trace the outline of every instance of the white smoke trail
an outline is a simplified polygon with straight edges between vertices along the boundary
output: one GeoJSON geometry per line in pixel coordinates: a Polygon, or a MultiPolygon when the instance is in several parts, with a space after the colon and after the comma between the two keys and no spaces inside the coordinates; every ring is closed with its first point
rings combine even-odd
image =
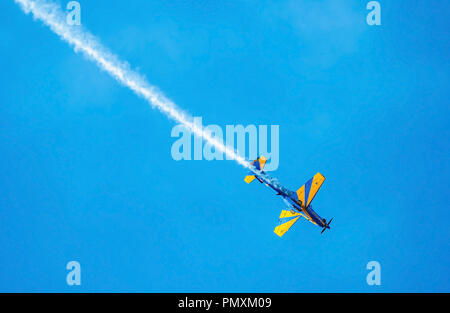
{"type": "Polygon", "coordinates": [[[87,31],[78,26],[69,26],[66,22],[66,16],[59,6],[52,2],[47,0],[13,0],[19,4],[25,13],[32,13],[34,18],[41,21],[46,25],[63,40],[70,44],[76,52],[81,52],[87,57],[95,62],[99,67],[107,72],[119,82],[130,89],[136,94],[144,98],[153,108],[157,108],[169,118],[183,125],[197,136],[202,138],[228,157],[246,168],[252,169],[247,161],[234,150],[212,136],[207,130],[200,126],[193,123],[193,118],[188,114],[184,112],[168,99],[153,86],[148,83],[145,78],[130,69],[128,65],[120,60],[99,43],[97,39],[87,31]]]}

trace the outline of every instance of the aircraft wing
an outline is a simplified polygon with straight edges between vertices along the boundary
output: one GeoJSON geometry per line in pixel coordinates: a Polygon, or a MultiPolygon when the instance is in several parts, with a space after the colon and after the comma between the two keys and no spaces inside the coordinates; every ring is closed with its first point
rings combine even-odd
{"type": "Polygon", "coordinates": [[[277,235],[281,237],[294,225],[296,221],[300,218],[301,214],[294,211],[284,210],[282,210],[280,215],[279,218],[279,222],[278,226],[274,229],[274,231],[277,235]]]}
{"type": "Polygon", "coordinates": [[[305,208],[308,207],[325,180],[325,178],[322,174],[318,173],[314,176],[314,177],[307,181],[301,188],[297,190],[297,195],[302,204],[305,208]]]}
{"type": "Polygon", "coordinates": [[[281,237],[296,223],[299,218],[299,217],[303,217],[308,221],[312,223],[317,225],[316,223],[309,218],[304,214],[295,210],[292,206],[287,200],[283,198],[283,200],[287,206],[287,208],[286,209],[281,211],[278,222],[278,226],[274,229],[274,231],[277,235],[281,237]]]}

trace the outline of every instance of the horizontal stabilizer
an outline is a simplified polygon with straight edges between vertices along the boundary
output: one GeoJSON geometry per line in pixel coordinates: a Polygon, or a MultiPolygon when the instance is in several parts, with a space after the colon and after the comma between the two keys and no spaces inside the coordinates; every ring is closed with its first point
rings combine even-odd
{"type": "Polygon", "coordinates": [[[250,183],[256,178],[255,175],[247,175],[244,180],[245,180],[245,182],[249,184],[250,183]]]}

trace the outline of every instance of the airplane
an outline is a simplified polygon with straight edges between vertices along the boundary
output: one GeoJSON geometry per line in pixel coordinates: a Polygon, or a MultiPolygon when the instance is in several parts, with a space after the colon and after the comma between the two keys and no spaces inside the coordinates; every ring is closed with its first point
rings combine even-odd
{"type": "Polygon", "coordinates": [[[267,160],[264,156],[260,156],[251,163],[250,172],[245,178],[245,182],[249,184],[255,179],[271,188],[277,192],[277,195],[280,195],[287,206],[288,210],[282,210],[279,219],[279,225],[273,230],[277,235],[281,237],[291,228],[300,217],[303,217],[310,222],[322,228],[321,235],[326,229],[330,229],[330,224],[333,218],[328,222],[320,217],[312,208],[311,203],[321,186],[325,180],[325,178],[322,174],[318,173],[312,178],[305,183],[302,187],[295,192],[289,190],[280,185],[276,178],[273,178],[266,174],[263,170],[267,160]]]}

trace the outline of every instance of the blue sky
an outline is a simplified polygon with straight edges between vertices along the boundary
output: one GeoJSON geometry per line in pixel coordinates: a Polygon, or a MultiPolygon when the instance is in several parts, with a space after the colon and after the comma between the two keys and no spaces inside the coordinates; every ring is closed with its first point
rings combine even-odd
{"type": "Polygon", "coordinates": [[[322,235],[316,226],[300,220],[281,240],[272,232],[283,204],[267,187],[243,183],[245,171],[233,161],[174,161],[170,152],[174,139],[169,136],[174,124],[69,47],[41,23],[35,22],[11,1],[0,2],[0,64],[2,71],[0,78],[0,291],[53,291],[246,292],[449,292],[449,283],[449,131],[449,29],[447,1],[381,1],[382,26],[366,25],[366,1],[154,1],[81,1],[83,25],[113,51],[192,115],[203,117],[204,124],[280,125],[280,167],[274,174],[287,187],[295,191],[319,170],[327,179],[312,205],[322,217],[334,217],[332,229],[322,235]],[[67,286],[65,264],[73,260],[81,263],[82,286],[67,286]],[[366,264],[373,260],[381,262],[381,286],[366,285],[366,264]]]}

